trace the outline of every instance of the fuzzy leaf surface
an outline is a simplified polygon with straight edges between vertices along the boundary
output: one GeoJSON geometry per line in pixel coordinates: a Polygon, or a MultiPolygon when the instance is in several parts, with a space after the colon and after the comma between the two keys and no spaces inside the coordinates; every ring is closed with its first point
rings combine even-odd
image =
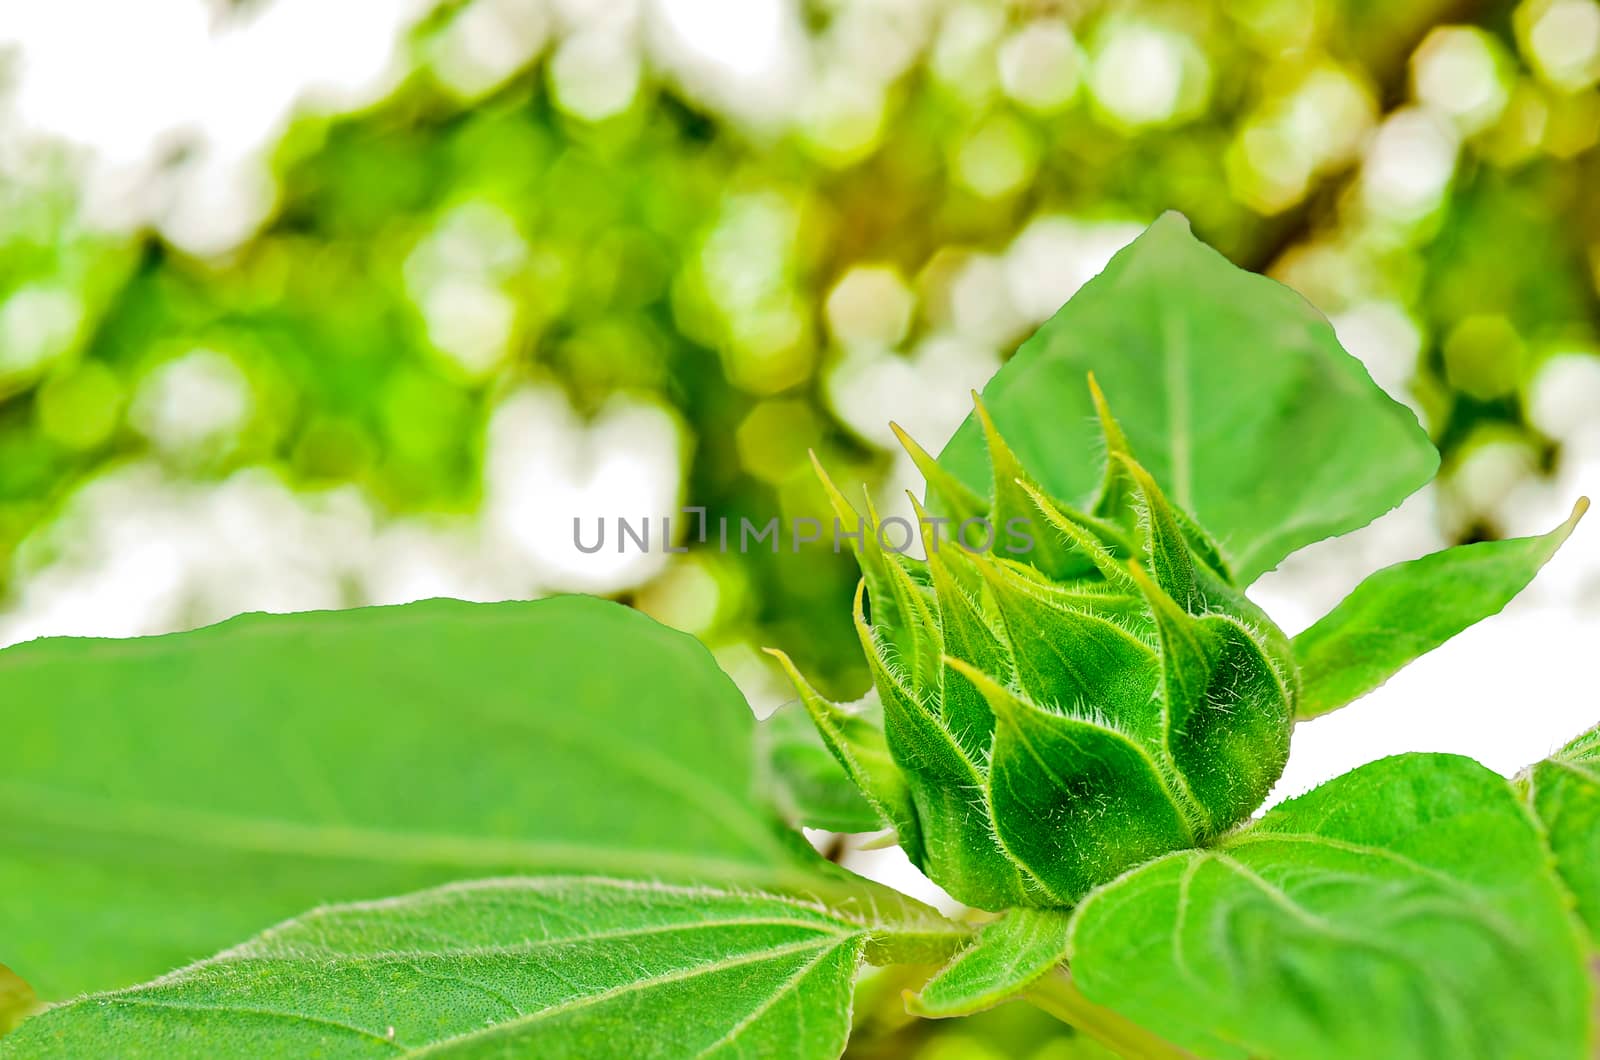
{"type": "Polygon", "coordinates": [[[989,679],[969,670],[969,677],[981,688],[996,714],[996,734],[988,787],[998,838],[1011,858],[1036,878],[1055,906],[1072,905],[1097,883],[1159,853],[1194,843],[1193,826],[1158,766],[1145,749],[1123,733],[1091,719],[1070,716],[1027,703],[989,679]]]}
{"type": "Polygon", "coordinates": [[[0,957],[49,999],[137,982],[211,953],[321,902],[383,897],[462,878],[521,873],[595,873],[778,886],[789,876],[811,877],[819,861],[753,800],[752,714],[701,644],[619,605],[582,596],[526,603],[470,604],[447,600],[338,612],[245,616],[193,632],[130,640],[50,639],[0,651],[0,957]]]}
{"type": "Polygon", "coordinates": [[[1067,910],[1016,908],[984,927],[975,939],[927,982],[919,994],[908,999],[908,1007],[916,1014],[929,1017],[964,1016],[993,1006],[1013,997],[1066,958],[1070,914],[1067,910]]]}
{"type": "MultiPolygon", "coordinates": [[[[1329,323],[1296,293],[1273,280],[1239,269],[1194,237],[1183,217],[1168,212],[1120,253],[1027,341],[982,391],[986,407],[1021,461],[1050,494],[1074,502],[1091,497],[1101,482],[1105,463],[1092,455],[1103,449],[1084,375],[1093,370],[1132,446],[1171,499],[1217,539],[1243,586],[1305,544],[1360,527],[1394,506],[1433,477],[1439,458],[1411,412],[1382,393],[1359,362],[1341,348],[1329,323]]],[[[940,456],[940,463],[975,490],[985,494],[989,477],[982,426],[970,416],[940,456]]]]}
{"type": "Polygon", "coordinates": [[[1560,872],[1594,941],[1600,945],[1600,728],[1595,728],[1572,741],[1555,754],[1533,765],[1519,778],[1528,801],[1544,825],[1548,841],[1560,872]]]}
{"type": "Polygon", "coordinates": [[[142,986],[94,995],[49,1009],[0,1042],[0,1057],[61,1058],[91,1056],[202,1058],[225,1056],[451,1057],[524,1056],[584,1058],[615,1055],[624,1042],[633,1057],[834,1057],[842,1053],[850,1025],[851,993],[857,969],[879,925],[838,915],[803,901],[758,893],[579,877],[502,879],[456,884],[401,898],[322,908],[271,929],[240,946],[142,986]]]}
{"type": "Polygon", "coordinates": [[[1475,623],[1500,611],[1523,589],[1566,540],[1589,505],[1582,500],[1566,523],[1545,535],[1461,545],[1379,570],[1365,580],[1329,613],[1295,638],[1292,645],[1303,682],[1296,716],[1305,719],[1331,712],[1375,689],[1409,663],[1475,623]]]}
{"type": "Polygon", "coordinates": [[[1506,780],[1466,758],[1415,753],[1374,762],[1270,811],[1261,820],[1205,849],[1176,852],[1136,869],[1090,895],[1074,914],[1069,964],[1083,994],[1201,1056],[1488,1058],[1520,1056],[1578,1060],[1591,1055],[1593,998],[1582,937],[1533,821],[1506,780]]]}

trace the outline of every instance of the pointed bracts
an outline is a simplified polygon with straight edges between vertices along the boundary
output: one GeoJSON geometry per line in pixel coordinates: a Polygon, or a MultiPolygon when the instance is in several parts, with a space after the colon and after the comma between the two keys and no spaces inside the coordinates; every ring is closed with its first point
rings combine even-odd
{"type": "Polygon", "coordinates": [[[918,866],[956,898],[982,908],[1073,905],[1091,888],[1154,856],[1204,842],[1242,820],[1263,800],[1286,762],[1297,685],[1287,639],[1233,584],[1221,549],[1140,464],[1093,377],[1088,382],[1105,442],[1106,469],[1099,490],[1081,509],[1052,496],[1021,462],[976,394],[976,415],[987,443],[994,484],[985,498],[957,479],[897,426],[895,432],[928,483],[927,510],[913,497],[924,557],[892,553],[876,538],[877,516],[868,502],[863,516],[817,468],[841,525],[866,531],[853,541],[863,574],[853,616],[872,677],[882,719],[828,703],[781,657],[824,741],[918,866]]]}

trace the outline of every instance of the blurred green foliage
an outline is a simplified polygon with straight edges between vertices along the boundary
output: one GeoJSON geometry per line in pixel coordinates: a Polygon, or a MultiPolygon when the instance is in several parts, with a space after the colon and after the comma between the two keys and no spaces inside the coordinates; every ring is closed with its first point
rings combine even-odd
{"type": "MultiPolygon", "coordinates": [[[[1374,373],[1412,400],[1455,471],[1486,438],[1522,448],[1534,472],[1557,467],[1562,444],[1530,410],[1530,388],[1551,356],[1594,353],[1600,316],[1600,59],[1581,51],[1593,0],[1526,0],[1522,3],[1095,3],[1090,0],[972,3],[813,0],[803,10],[813,60],[794,121],[756,122],[682,84],[651,53],[638,90],[604,98],[622,73],[591,70],[600,101],[562,63],[561,33],[513,72],[465,91],[442,57],[479,1],[443,5],[415,29],[412,70],[382,103],[353,115],[300,117],[274,152],[278,206],[261,228],[230,252],[196,258],[154,233],[101,235],[81,222],[64,170],[10,175],[0,193],[0,555],[8,558],[87,475],[140,454],[196,479],[269,463],[302,487],[357,483],[388,513],[472,512],[480,501],[485,424],[498,399],[523,380],[555,382],[583,414],[622,392],[669,406],[694,433],[683,494],[715,516],[826,515],[803,461],[808,446],[842,479],[880,479],[891,461],[882,437],[838,396],[861,361],[897,359],[921,379],[923,345],[950,336],[1003,355],[1040,320],[1016,281],[1051,266],[1018,256],[1037,219],[1067,219],[1066,239],[1124,238],[1165,208],[1185,212],[1199,235],[1240,263],[1284,278],[1342,325],[1349,318],[1375,336],[1374,373]],[[179,396],[205,405],[231,372],[251,398],[239,417],[172,443],[146,390],[161,369],[199,349],[216,355],[179,396]],[[1011,285],[976,282],[1002,253],[1012,262],[1011,285]]],[[[848,559],[814,548],[811,562],[701,554],[720,604],[685,620],[669,594],[645,588],[639,601],[711,639],[783,643],[842,692],[863,686],[845,606],[853,579],[848,559]]],[[[1454,537],[1500,534],[1496,501],[1446,506],[1454,537]]]]}

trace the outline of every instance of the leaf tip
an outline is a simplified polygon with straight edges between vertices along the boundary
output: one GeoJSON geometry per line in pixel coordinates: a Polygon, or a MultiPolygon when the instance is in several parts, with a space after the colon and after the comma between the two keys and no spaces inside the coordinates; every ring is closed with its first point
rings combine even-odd
{"type": "Polygon", "coordinates": [[[1575,502],[1567,519],[1543,538],[1549,543],[1549,555],[1553,555],[1555,551],[1564,545],[1590,508],[1590,499],[1586,496],[1580,496],[1575,502]]]}
{"type": "Polygon", "coordinates": [[[919,520],[925,519],[928,514],[924,506],[911,489],[907,489],[903,491],[913,507],[914,514],[918,516],[919,520]]]}
{"type": "Polygon", "coordinates": [[[1014,717],[1014,707],[1018,705],[1015,697],[992,677],[974,665],[948,654],[942,654],[941,663],[966,679],[988,703],[996,718],[1010,720],[1014,717]]]}
{"type": "Polygon", "coordinates": [[[808,448],[807,453],[814,472],[837,515],[842,519],[847,512],[855,517],[859,524],[860,516],[829,475],[814,449],[808,448]]]}
{"type": "Polygon", "coordinates": [[[1157,616],[1172,619],[1189,617],[1184,610],[1172,596],[1144,567],[1137,559],[1129,559],[1126,565],[1133,582],[1157,616]]]}
{"type": "Polygon", "coordinates": [[[1100,386],[1093,371],[1088,371],[1087,376],[1087,384],[1096,415],[1099,422],[1109,455],[1131,454],[1131,447],[1121,426],[1112,413],[1109,402],[1100,386]]]}

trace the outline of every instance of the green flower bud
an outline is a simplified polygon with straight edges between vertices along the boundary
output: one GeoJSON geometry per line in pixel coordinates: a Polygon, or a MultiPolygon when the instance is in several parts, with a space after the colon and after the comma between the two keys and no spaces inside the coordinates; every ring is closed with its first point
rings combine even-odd
{"type": "Polygon", "coordinates": [[[854,545],[862,570],[854,617],[876,694],[850,708],[827,702],[782,658],[825,742],[919,867],[953,896],[979,908],[1073,905],[1091,888],[1152,857],[1202,843],[1246,818],[1263,800],[1285,765],[1297,683],[1289,641],[1233,582],[1220,549],[1192,519],[1172,504],[1136,458],[1090,377],[1108,452],[1108,471],[1093,503],[1082,512],[1048,496],[1021,465],[977,400],[994,474],[992,497],[977,497],[902,433],[900,437],[949,519],[933,521],[919,506],[925,561],[890,551],[869,501],[863,517],[817,468],[842,524],[864,530],[854,545]],[[937,533],[981,518],[993,534],[937,533]],[[1034,547],[1024,552],[1007,528],[1029,527],[1034,547]]]}

